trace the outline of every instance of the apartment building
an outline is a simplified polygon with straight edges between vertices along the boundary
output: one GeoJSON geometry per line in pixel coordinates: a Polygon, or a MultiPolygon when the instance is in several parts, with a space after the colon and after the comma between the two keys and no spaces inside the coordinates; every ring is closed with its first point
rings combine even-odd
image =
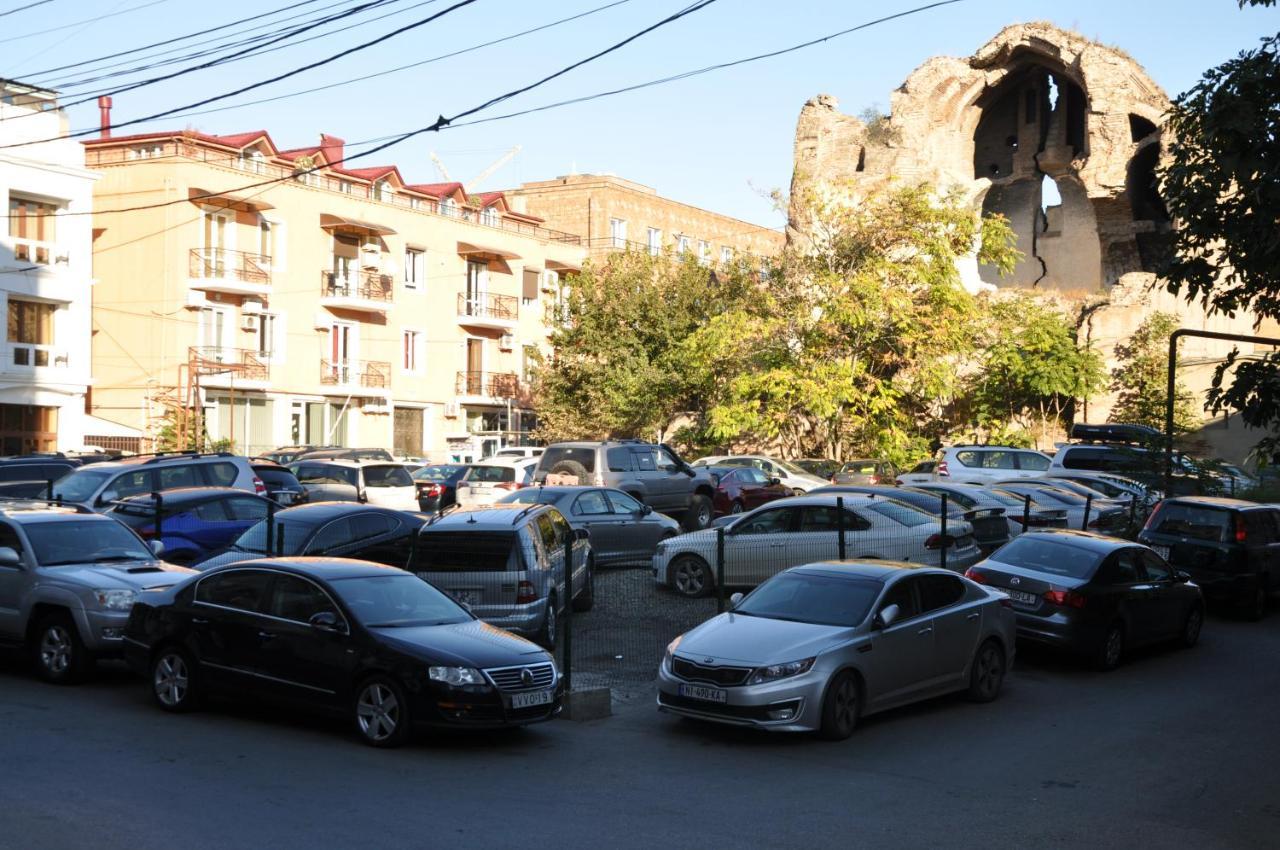
{"type": "Polygon", "coordinates": [[[82,146],[67,137],[67,119],[55,92],[0,79],[0,197],[4,198],[7,222],[0,234],[0,306],[7,318],[3,348],[0,352],[0,455],[79,449],[85,444],[85,399],[90,381],[91,222],[92,188],[97,175],[85,169],[82,146]]]}
{"type": "Polygon", "coordinates": [[[756,259],[772,258],[783,251],[785,237],[782,230],[753,224],[660,196],[654,188],[611,175],[577,174],[528,183],[504,193],[515,209],[540,217],[549,226],[583,235],[591,256],[627,249],[646,251],[655,255],[667,250],[678,255],[692,254],[706,264],[724,263],[741,254],[756,259]]]}
{"type": "Polygon", "coordinates": [[[101,177],[95,191],[97,264],[94,408],[155,438],[163,429],[198,429],[251,455],[280,445],[325,444],[384,446],[401,455],[441,460],[475,458],[502,446],[527,442],[535,422],[525,381],[533,352],[548,348],[544,306],[557,303],[565,277],[580,269],[586,253],[579,236],[546,228],[537,217],[512,210],[503,194],[468,195],[459,183],[409,184],[396,166],[346,168],[344,140],[323,134],[318,145],[282,150],[264,130],[219,136],[187,131],[86,141],[89,166],[101,177]]]}

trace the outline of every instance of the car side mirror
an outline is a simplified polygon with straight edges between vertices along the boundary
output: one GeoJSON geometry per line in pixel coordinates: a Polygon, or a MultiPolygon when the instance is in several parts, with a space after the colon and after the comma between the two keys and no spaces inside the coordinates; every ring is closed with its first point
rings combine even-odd
{"type": "Polygon", "coordinates": [[[99,505],[109,504],[115,501],[119,498],[118,492],[114,490],[106,490],[99,496],[98,503],[99,505]]]}
{"type": "Polygon", "coordinates": [[[165,550],[165,544],[160,540],[151,540],[148,545],[152,553],[158,558],[162,556],[165,550]]]}
{"type": "Polygon", "coordinates": [[[1175,582],[1184,583],[1191,581],[1191,575],[1184,571],[1175,571],[1174,576],[1175,582]]]}
{"type": "Polygon", "coordinates": [[[729,599],[729,609],[731,610],[736,609],[745,596],[740,592],[734,592],[729,599]]]}
{"type": "Polygon", "coordinates": [[[898,604],[890,604],[881,610],[876,616],[874,622],[874,626],[879,629],[883,629],[889,627],[899,618],[901,609],[898,604]]]}
{"type": "Polygon", "coordinates": [[[21,563],[21,559],[19,554],[13,547],[0,547],[0,566],[18,567],[21,563]]]}
{"type": "Polygon", "coordinates": [[[363,489],[357,490],[357,501],[361,503],[368,503],[368,493],[363,489]]]}
{"type": "Polygon", "coordinates": [[[572,530],[575,540],[588,540],[590,537],[590,531],[586,528],[577,528],[572,530]]]}
{"type": "Polygon", "coordinates": [[[311,627],[319,631],[323,631],[335,633],[346,633],[346,629],[345,625],[339,618],[337,614],[331,611],[322,611],[316,613],[311,616],[308,622],[311,627]]]}
{"type": "Polygon", "coordinates": [[[771,477],[769,480],[769,484],[772,486],[776,486],[781,484],[781,479],[777,477],[771,477]]]}
{"type": "Polygon", "coordinates": [[[642,504],[638,512],[640,516],[647,516],[651,515],[653,511],[652,507],[646,504],[642,504]]]}

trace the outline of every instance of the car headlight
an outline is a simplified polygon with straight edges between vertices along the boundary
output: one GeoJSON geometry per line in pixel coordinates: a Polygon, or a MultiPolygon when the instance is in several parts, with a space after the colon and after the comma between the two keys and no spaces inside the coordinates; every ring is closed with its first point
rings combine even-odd
{"type": "Polygon", "coordinates": [[[137,597],[137,592],[133,590],[115,589],[99,589],[94,591],[94,596],[100,608],[110,611],[130,611],[137,597]]]}
{"type": "Polygon", "coordinates": [[[753,685],[799,675],[809,671],[816,661],[816,656],[802,660],[761,667],[756,669],[745,684],[753,685]]]}
{"type": "Polygon", "coordinates": [[[431,666],[428,671],[430,680],[444,683],[453,686],[487,684],[484,678],[478,669],[466,667],[431,666]]]}
{"type": "Polygon", "coordinates": [[[655,555],[661,556],[665,555],[667,547],[666,542],[662,541],[657,544],[655,550],[655,555]]]}
{"type": "Polygon", "coordinates": [[[664,665],[669,669],[671,668],[674,652],[680,643],[684,635],[679,635],[670,642],[666,648],[664,659],[664,665]]]}

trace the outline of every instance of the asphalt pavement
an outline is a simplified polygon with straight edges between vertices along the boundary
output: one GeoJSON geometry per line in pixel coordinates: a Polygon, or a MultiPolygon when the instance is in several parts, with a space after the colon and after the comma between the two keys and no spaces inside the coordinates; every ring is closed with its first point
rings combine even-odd
{"type": "Polygon", "coordinates": [[[0,849],[343,848],[503,847],[606,848],[1120,847],[1271,848],[1280,844],[1280,614],[1257,624],[1211,617],[1197,649],[1148,651],[1111,674],[1094,673],[1050,654],[1024,652],[1001,700],[986,706],[948,697],[867,719],[851,739],[840,743],[714,727],[658,714],[647,699],[628,700],[611,719],[588,722],[556,721],[521,731],[428,737],[398,752],[366,749],[341,724],[264,706],[219,706],[188,716],[169,716],[153,708],[141,683],[116,666],[80,687],[53,687],[36,681],[14,660],[0,666],[0,849]]]}

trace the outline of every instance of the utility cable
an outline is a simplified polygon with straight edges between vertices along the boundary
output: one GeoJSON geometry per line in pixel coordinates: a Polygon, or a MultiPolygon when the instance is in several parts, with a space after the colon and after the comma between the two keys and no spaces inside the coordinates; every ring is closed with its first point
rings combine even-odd
{"type": "Polygon", "coordinates": [[[116,10],[102,15],[69,23],[46,29],[0,39],[0,43],[4,43],[28,39],[35,36],[51,33],[103,20],[120,15],[168,2],[170,0],[151,0],[143,3],[123,9],[116,10]]]}
{"type": "Polygon", "coordinates": [[[26,11],[54,1],[52,0],[38,0],[35,2],[31,3],[5,11],[0,12],[0,17],[4,17],[21,12],[26,11]]]}

